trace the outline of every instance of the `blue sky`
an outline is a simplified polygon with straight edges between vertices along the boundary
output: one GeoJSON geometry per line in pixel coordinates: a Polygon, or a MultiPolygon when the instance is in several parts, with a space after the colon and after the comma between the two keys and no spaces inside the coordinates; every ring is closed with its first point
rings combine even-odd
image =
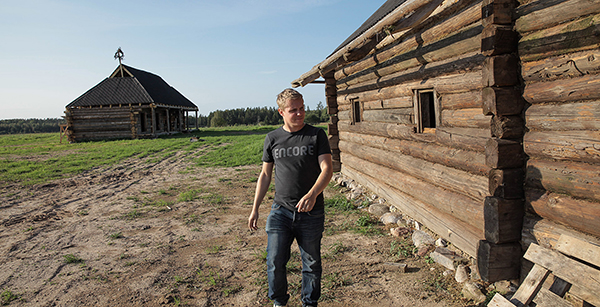
{"type": "MultiPolygon", "coordinates": [[[[323,60],[386,1],[380,0],[206,0],[145,1],[31,0],[9,1],[1,0],[0,8],[0,119],[21,118],[56,118],[62,116],[66,105],[108,76],[119,65],[113,56],[120,46],[125,53],[124,64],[157,74],[198,106],[201,114],[208,115],[211,111],[250,107],[275,106],[275,96],[295,79],[323,60]]],[[[313,110],[320,100],[325,105],[323,84],[311,84],[299,89],[305,95],[305,103],[313,110]]]]}

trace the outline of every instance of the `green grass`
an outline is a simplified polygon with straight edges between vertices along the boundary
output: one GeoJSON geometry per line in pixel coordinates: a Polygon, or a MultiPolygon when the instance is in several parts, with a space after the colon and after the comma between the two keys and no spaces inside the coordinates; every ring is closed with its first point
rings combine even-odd
{"type": "Polygon", "coordinates": [[[63,261],[68,264],[75,263],[80,263],[84,262],[84,260],[77,256],[73,254],[65,254],[67,255],[63,255],[63,261]]]}
{"type": "Polygon", "coordinates": [[[20,295],[16,294],[9,290],[5,290],[1,292],[0,297],[0,305],[4,306],[5,305],[9,305],[11,302],[20,298],[20,295]]]}
{"type": "Polygon", "coordinates": [[[86,142],[70,144],[66,142],[59,143],[60,135],[56,133],[5,135],[0,136],[0,182],[12,182],[28,185],[46,183],[52,180],[66,177],[96,168],[119,164],[128,159],[144,159],[148,163],[156,163],[166,159],[174,158],[175,153],[181,152],[183,159],[189,159],[198,167],[229,167],[260,164],[264,136],[276,126],[235,126],[235,127],[205,128],[190,134],[182,134],[154,139],[121,140],[86,142]],[[190,136],[196,136],[203,140],[199,142],[189,142],[190,136]]]}

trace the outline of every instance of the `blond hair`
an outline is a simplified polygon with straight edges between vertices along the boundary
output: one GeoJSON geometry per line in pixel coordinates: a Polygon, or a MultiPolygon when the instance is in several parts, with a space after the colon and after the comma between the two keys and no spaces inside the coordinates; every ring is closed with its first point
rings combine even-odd
{"type": "Polygon", "coordinates": [[[290,88],[287,88],[277,95],[277,102],[278,108],[282,110],[287,106],[287,102],[288,100],[301,99],[303,98],[302,94],[295,90],[290,88]]]}

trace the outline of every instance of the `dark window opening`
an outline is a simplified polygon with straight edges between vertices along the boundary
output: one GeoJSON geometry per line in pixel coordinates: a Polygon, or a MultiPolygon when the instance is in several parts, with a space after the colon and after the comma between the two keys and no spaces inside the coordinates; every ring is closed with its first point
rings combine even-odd
{"type": "Polygon", "coordinates": [[[360,122],[361,122],[361,108],[360,103],[357,98],[353,100],[351,100],[352,125],[353,124],[360,122]]]}
{"type": "Polygon", "coordinates": [[[422,127],[425,128],[436,128],[435,105],[434,97],[433,92],[423,92],[419,94],[421,119],[422,127]]]}

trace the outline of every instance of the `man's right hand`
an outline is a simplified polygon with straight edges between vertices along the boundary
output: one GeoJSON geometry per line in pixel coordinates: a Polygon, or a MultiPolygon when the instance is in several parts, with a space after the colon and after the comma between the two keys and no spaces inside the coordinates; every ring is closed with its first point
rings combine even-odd
{"type": "Polygon", "coordinates": [[[251,231],[254,231],[258,229],[258,223],[259,213],[253,211],[250,215],[248,219],[248,226],[251,231]]]}

